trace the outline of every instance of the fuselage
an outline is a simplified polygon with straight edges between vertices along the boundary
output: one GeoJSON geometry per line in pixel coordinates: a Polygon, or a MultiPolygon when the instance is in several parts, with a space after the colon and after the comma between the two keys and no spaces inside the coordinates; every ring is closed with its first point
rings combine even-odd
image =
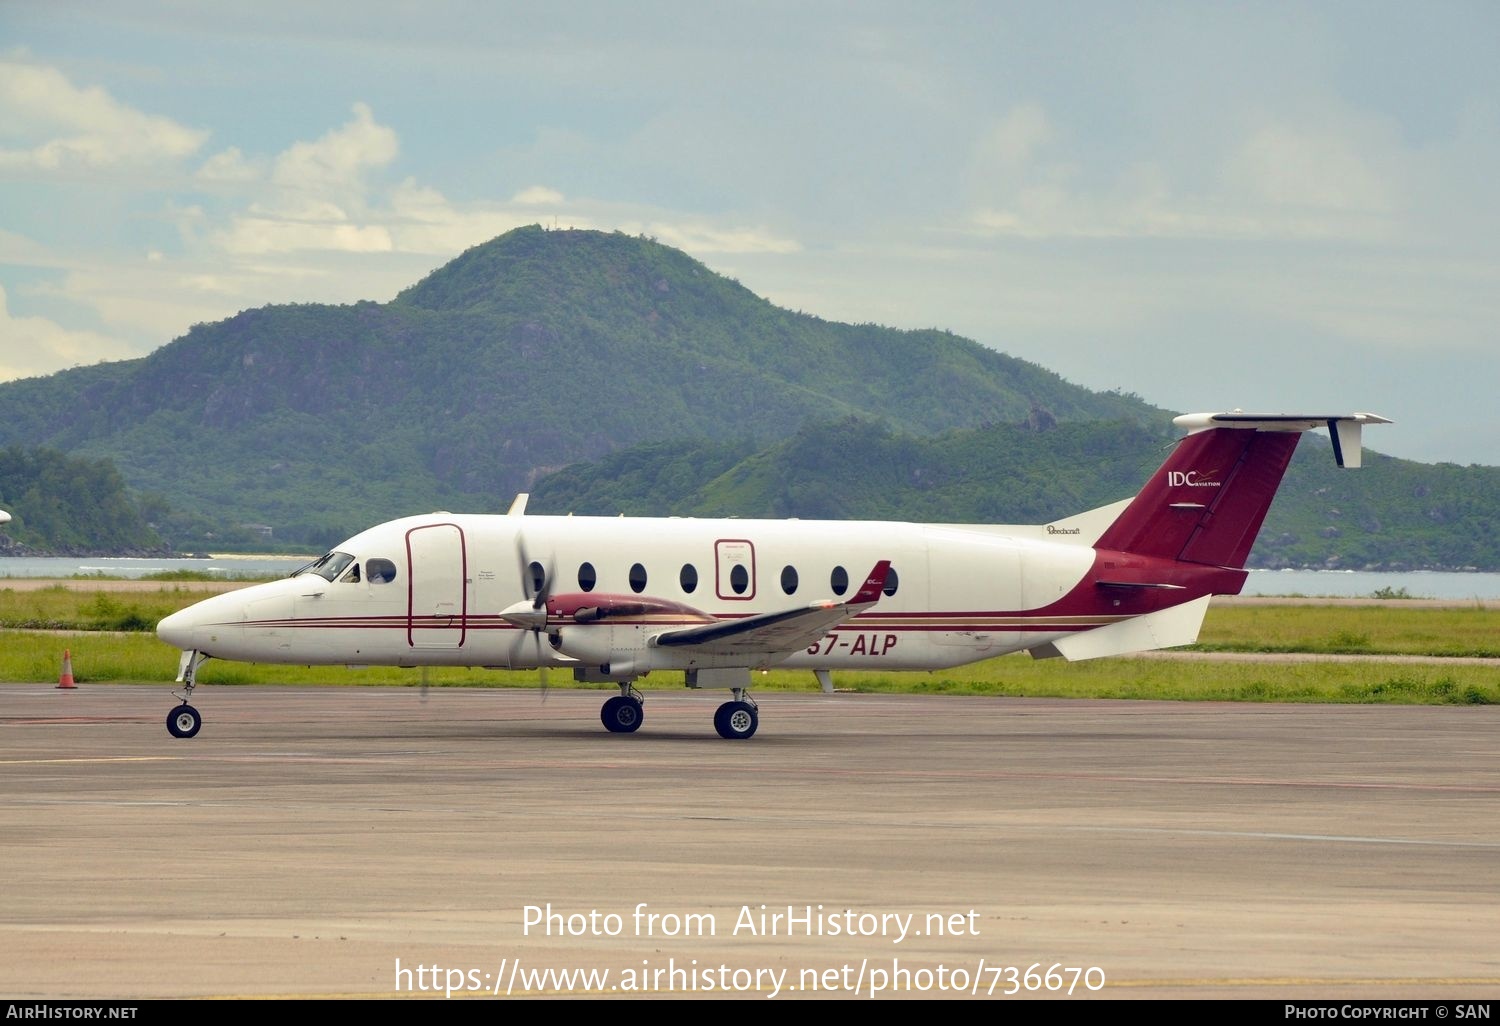
{"type": "Polygon", "coordinates": [[[356,535],[296,576],[215,596],[162,620],[157,633],[175,647],[222,659],[293,664],[454,665],[514,668],[600,663],[599,652],[630,650],[642,670],[686,668],[667,650],[646,650],[650,633],[674,626],[671,614],[616,619],[593,628],[576,624],[543,633],[520,626],[500,613],[531,597],[527,584],[544,580],[551,595],[639,596],[696,610],[679,623],[738,618],[848,597],[875,562],[891,561],[884,593],[872,607],[790,655],[781,653],[756,665],[816,668],[938,669],[1025,649],[1208,594],[1238,591],[1244,572],[1096,551],[1067,527],[668,518],[514,516],[436,513],[389,522],[356,535]]]}

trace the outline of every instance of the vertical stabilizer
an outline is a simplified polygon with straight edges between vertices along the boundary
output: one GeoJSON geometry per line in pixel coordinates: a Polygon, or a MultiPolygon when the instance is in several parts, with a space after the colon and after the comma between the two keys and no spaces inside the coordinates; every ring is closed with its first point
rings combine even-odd
{"type": "Polygon", "coordinates": [[[1243,568],[1303,431],[1327,426],[1334,441],[1335,456],[1341,466],[1358,467],[1361,462],[1361,425],[1390,422],[1370,414],[1323,416],[1234,414],[1193,414],[1176,418],[1175,423],[1190,430],[1141,491],[1097,541],[1096,548],[1199,564],[1243,568]]]}

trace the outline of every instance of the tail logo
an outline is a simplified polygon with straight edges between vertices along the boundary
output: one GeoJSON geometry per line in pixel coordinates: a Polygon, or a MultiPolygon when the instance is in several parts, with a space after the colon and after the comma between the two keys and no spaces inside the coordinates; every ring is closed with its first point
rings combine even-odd
{"type": "Polygon", "coordinates": [[[1214,480],[1195,471],[1174,471],[1167,471],[1167,482],[1170,487],[1221,487],[1221,482],[1214,480]]]}

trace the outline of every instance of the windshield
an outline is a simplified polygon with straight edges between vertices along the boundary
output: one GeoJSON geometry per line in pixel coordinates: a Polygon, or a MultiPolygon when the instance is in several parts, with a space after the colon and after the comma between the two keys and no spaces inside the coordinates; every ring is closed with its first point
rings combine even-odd
{"type": "Polygon", "coordinates": [[[330,582],[336,580],[340,573],[353,561],[354,557],[350,554],[337,551],[333,551],[293,573],[293,577],[299,576],[305,573],[313,573],[324,578],[330,582]]]}

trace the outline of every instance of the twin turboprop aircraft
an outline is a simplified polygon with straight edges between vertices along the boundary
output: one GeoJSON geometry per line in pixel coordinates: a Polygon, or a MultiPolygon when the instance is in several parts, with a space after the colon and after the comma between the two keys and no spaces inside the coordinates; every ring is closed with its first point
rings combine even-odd
{"type": "Polygon", "coordinates": [[[1302,432],[1327,427],[1339,466],[1360,466],[1362,425],[1391,423],[1376,415],[1257,415],[1238,412],[1178,416],[1184,436],[1134,499],[1036,526],[526,515],[524,494],[502,515],[435,513],[387,522],[356,535],[290,577],[211,597],[161,620],[157,635],[182,651],[178,679],[185,692],[166,720],[173,737],[193,737],[203,721],[190,701],[198,668],[208,658],[262,663],[572,669],[575,681],[618,685],[600,712],[610,732],[633,733],[644,721],[644,700],[634,683],[648,674],[681,671],[687,687],[729,691],[713,722],[724,739],[749,739],[758,728],[758,707],[749,694],[752,671],[773,667],[810,669],[827,692],[840,669],[935,670],[1025,650],[1036,658],[1087,659],[1192,644],[1213,595],[1238,594],[1247,576],[1246,560],[1302,432]]]}

